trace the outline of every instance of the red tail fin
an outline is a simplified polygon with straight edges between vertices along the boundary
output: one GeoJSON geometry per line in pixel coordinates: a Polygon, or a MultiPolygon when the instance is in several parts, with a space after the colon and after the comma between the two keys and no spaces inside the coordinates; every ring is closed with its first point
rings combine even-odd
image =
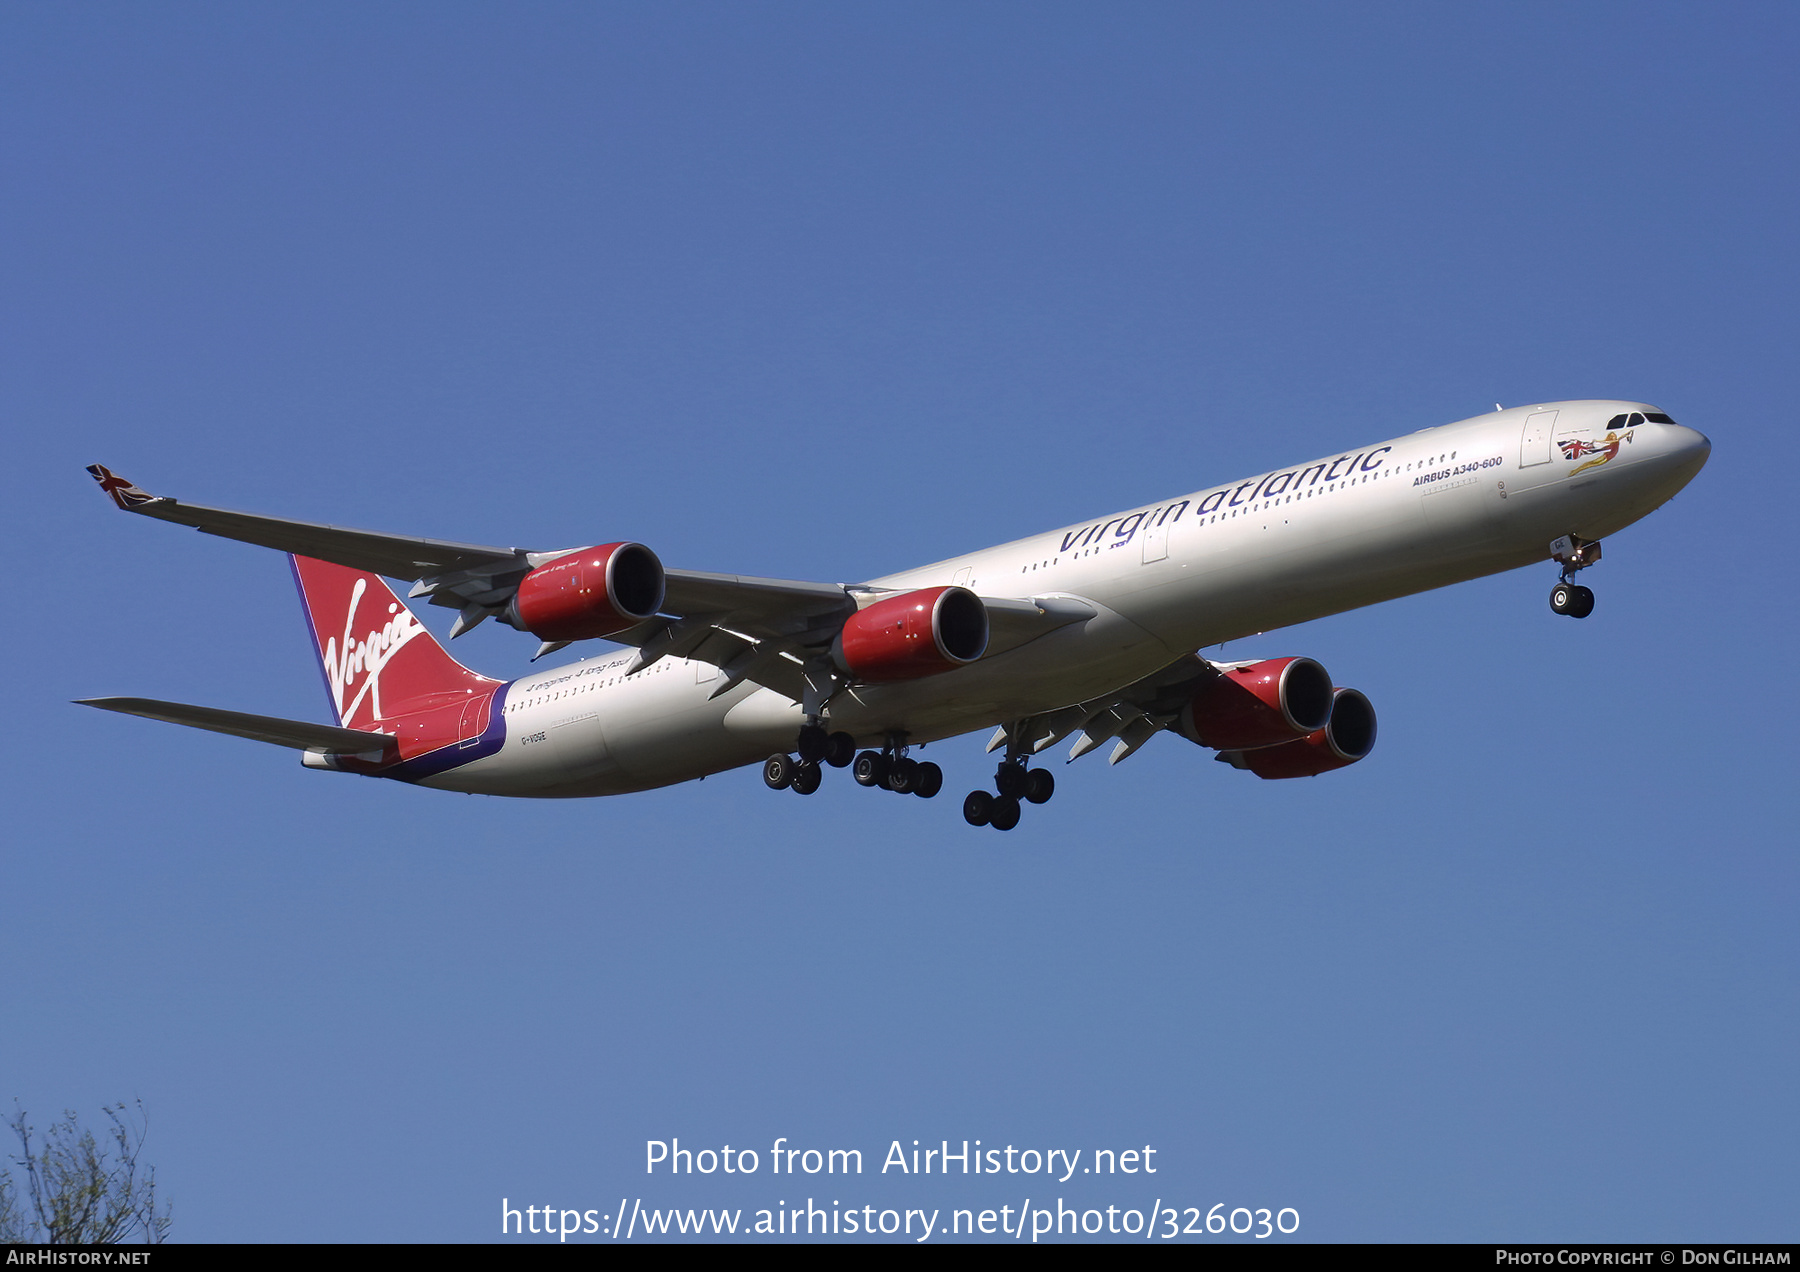
{"type": "Polygon", "coordinates": [[[338,722],[345,728],[379,731],[382,722],[467,699],[471,692],[485,695],[501,683],[474,673],[454,660],[380,577],[364,571],[293,554],[290,558],[338,722]]]}

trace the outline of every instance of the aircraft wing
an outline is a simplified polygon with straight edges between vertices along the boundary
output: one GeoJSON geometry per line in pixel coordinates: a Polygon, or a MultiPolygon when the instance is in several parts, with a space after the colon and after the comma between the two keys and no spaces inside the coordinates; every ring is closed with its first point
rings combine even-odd
{"type": "Polygon", "coordinates": [[[208,507],[149,494],[97,463],[87,469],[119,508],[220,536],[410,581],[448,572],[513,565],[522,571],[530,568],[522,549],[474,545],[361,530],[208,507]]]}
{"type": "MultiPolygon", "coordinates": [[[[461,611],[451,636],[459,635],[506,606],[526,572],[567,552],[471,544],[348,528],[210,507],[150,494],[98,463],[87,470],[118,508],[213,534],[415,583],[410,596],[461,611]]],[[[640,648],[640,666],[670,654],[713,662],[728,671],[726,687],[748,679],[800,696],[799,664],[808,648],[826,644],[856,604],[843,585],[667,569],[663,613],[611,638],[640,648]]],[[[562,646],[550,643],[539,650],[539,655],[562,646]]]]}
{"type": "Polygon", "coordinates": [[[212,731],[302,750],[314,751],[326,754],[379,755],[395,743],[390,735],[212,708],[140,698],[114,697],[79,700],[75,703],[136,716],[212,731]]]}
{"type": "Polygon", "coordinates": [[[1080,734],[1069,751],[1070,763],[1110,740],[1118,739],[1108,762],[1115,765],[1138,750],[1157,733],[1171,726],[1202,685],[1236,664],[1218,664],[1189,653],[1148,676],[1113,693],[1000,727],[987,744],[990,753],[1005,745],[1011,732],[1020,738],[1026,751],[1035,755],[1075,733],[1080,734]]]}
{"type": "MultiPolygon", "coordinates": [[[[799,700],[806,689],[802,665],[828,648],[845,619],[858,609],[857,587],[665,568],[665,600],[658,615],[607,639],[639,648],[633,671],[670,655],[712,663],[725,671],[715,696],[748,679],[799,700]]],[[[453,638],[506,609],[524,575],[574,549],[547,551],[470,544],[355,529],[209,507],[148,493],[98,463],[87,469],[118,508],[213,534],[415,583],[409,596],[460,611],[451,633],[453,638]]],[[[990,617],[989,653],[1005,652],[1056,628],[1091,617],[1094,608],[1073,597],[1046,597],[1027,600],[983,599],[990,617]]],[[[568,642],[545,642],[536,657],[562,647],[568,642]]]]}
{"type": "Polygon", "coordinates": [[[676,614],[715,612],[787,612],[798,606],[835,610],[843,608],[847,598],[846,589],[840,585],[670,569],[665,571],[667,583],[665,609],[676,614]]]}
{"type": "MultiPolygon", "coordinates": [[[[469,595],[468,583],[505,586],[509,574],[525,572],[570,550],[544,551],[472,544],[349,528],[210,507],[148,493],[98,463],[87,470],[119,508],[220,536],[429,586],[415,589],[414,596],[430,595],[432,602],[460,608],[469,595]]],[[[673,615],[790,612],[796,608],[842,609],[849,602],[844,588],[839,585],[668,569],[666,611],[673,615]]]]}
{"type": "MultiPolygon", "coordinates": [[[[857,606],[855,596],[862,588],[668,571],[669,610],[686,610],[678,620],[656,619],[609,638],[640,647],[630,667],[634,671],[671,654],[714,664],[724,672],[714,698],[748,679],[799,701],[805,700],[805,666],[810,658],[823,653],[857,606]]],[[[1074,597],[1048,596],[1022,600],[982,598],[991,625],[987,653],[1003,653],[1060,627],[1094,617],[1094,607],[1074,597]]]]}

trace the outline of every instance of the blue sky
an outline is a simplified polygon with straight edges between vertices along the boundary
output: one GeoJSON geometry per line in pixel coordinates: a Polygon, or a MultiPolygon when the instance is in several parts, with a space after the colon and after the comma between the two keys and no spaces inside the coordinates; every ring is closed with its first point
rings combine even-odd
{"type": "MultiPolygon", "coordinates": [[[[1293,1206],[1304,1238],[1339,1240],[1793,1240],[1800,1057],[1793,658],[1796,12],[1786,6],[395,6],[10,5],[1,16],[0,363],[15,719],[1,746],[12,829],[0,854],[0,1093],[38,1115],[141,1096],[178,1240],[496,1240],[501,1198],[560,1207],[846,1205],[1293,1206]],[[130,693],[315,720],[324,714],[286,566],[276,554],[114,514],[81,469],[99,460],[158,493],[310,519],[533,548],[635,538],[681,567],[852,581],[1491,408],[1590,395],[1651,401],[1714,439],[1713,460],[1686,493],[1608,544],[1589,621],[1553,617],[1545,565],[1233,645],[1234,656],[1308,653],[1375,701],[1382,736],[1366,764],[1309,782],[1261,783],[1168,736],[1115,769],[1085,758],[1011,836],[962,826],[955,797],[991,773],[976,737],[934,746],[947,796],[904,801],[835,779],[809,801],[765,790],[753,770],[630,798],[550,804],[461,797],[306,771],[281,750],[71,707],[70,698],[130,693]],[[899,1179],[875,1171],[891,1140],[1159,1150],[1155,1180],[899,1179]],[[862,1149],[869,1173],[850,1181],[644,1177],[646,1139],[862,1149]]],[[[532,642],[489,624],[456,647],[479,671],[521,674],[532,642]]]]}

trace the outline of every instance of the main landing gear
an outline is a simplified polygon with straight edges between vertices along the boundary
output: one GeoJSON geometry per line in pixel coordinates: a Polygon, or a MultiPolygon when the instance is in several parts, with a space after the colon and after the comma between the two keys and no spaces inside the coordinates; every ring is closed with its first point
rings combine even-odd
{"type": "Polygon", "coordinates": [[[1580,619],[1587,617],[1594,610],[1595,598],[1591,589],[1573,582],[1575,572],[1597,563],[1601,558],[1601,542],[1582,539],[1574,534],[1557,538],[1551,545],[1551,557],[1561,565],[1560,581],[1550,594],[1549,603],[1554,613],[1580,619]]]}
{"type": "Polygon", "coordinates": [[[803,795],[814,793],[822,783],[822,769],[816,761],[797,760],[792,756],[782,752],[770,756],[763,765],[763,777],[766,785],[775,790],[792,789],[803,795]]]}
{"type": "Polygon", "coordinates": [[[1011,754],[1007,756],[995,774],[996,796],[981,790],[971,792],[964,800],[963,813],[966,821],[973,826],[991,825],[1003,832],[1017,827],[1022,811],[1021,801],[1042,805],[1052,797],[1055,785],[1054,777],[1048,770],[1027,768],[1027,756],[1011,754]]]}
{"type": "Polygon", "coordinates": [[[772,789],[791,789],[803,796],[816,792],[822,781],[822,763],[841,768],[850,764],[855,754],[855,739],[846,732],[829,733],[819,725],[809,724],[801,728],[797,740],[798,758],[783,752],[770,756],[763,766],[764,782],[772,789]]]}
{"type": "MultiPolygon", "coordinates": [[[[857,784],[930,799],[940,793],[945,778],[938,764],[910,759],[904,733],[889,735],[882,749],[856,752],[854,736],[846,732],[830,732],[814,719],[800,729],[796,739],[796,754],[779,753],[768,757],[763,766],[764,783],[773,789],[791,789],[806,796],[820,789],[824,766],[850,767],[857,784]]],[[[963,815],[968,824],[1008,831],[1018,826],[1024,803],[1043,804],[1052,799],[1056,782],[1050,770],[1029,768],[1029,746],[1019,739],[1023,725],[1011,725],[1006,730],[1007,751],[995,774],[993,795],[984,790],[972,791],[963,802],[963,815]]]]}
{"type": "Polygon", "coordinates": [[[865,751],[855,757],[853,768],[854,781],[865,787],[877,787],[901,794],[913,794],[923,798],[932,798],[941,791],[944,774],[939,766],[931,762],[918,762],[906,756],[904,743],[894,739],[881,751],[865,751]]]}
{"type": "Polygon", "coordinates": [[[791,789],[803,795],[814,793],[822,782],[822,766],[853,767],[853,776],[859,785],[930,798],[940,792],[944,781],[941,768],[936,763],[915,761],[906,756],[904,742],[893,738],[883,750],[857,753],[854,736],[846,732],[827,732],[821,725],[809,724],[801,728],[797,741],[798,757],[777,752],[765,761],[763,771],[764,783],[772,789],[791,789]]]}
{"type": "Polygon", "coordinates": [[[855,756],[855,739],[847,732],[829,732],[821,725],[809,724],[802,727],[799,733],[797,747],[802,762],[825,763],[838,768],[847,767],[855,756]]]}

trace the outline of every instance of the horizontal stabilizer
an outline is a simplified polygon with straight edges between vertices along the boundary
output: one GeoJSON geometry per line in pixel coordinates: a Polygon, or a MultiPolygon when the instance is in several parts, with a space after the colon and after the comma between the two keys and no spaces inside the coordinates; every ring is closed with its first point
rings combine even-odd
{"type": "Polygon", "coordinates": [[[75,703],[137,716],[227,734],[296,749],[331,754],[377,755],[395,743],[390,735],[178,703],[139,698],[115,697],[79,700],[75,703]]]}

